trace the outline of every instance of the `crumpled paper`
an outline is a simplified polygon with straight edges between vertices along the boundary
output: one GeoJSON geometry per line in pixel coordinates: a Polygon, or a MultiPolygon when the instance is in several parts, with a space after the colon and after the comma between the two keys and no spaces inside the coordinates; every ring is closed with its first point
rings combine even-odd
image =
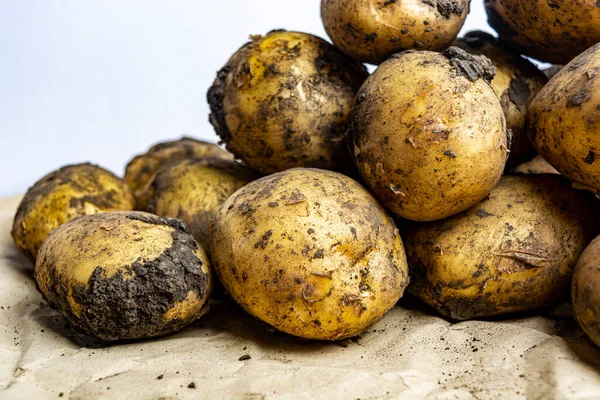
{"type": "Polygon", "coordinates": [[[305,341],[270,331],[230,301],[215,301],[210,313],[189,327],[173,335],[147,341],[118,343],[103,347],[90,347],[84,336],[69,328],[65,319],[45,305],[32,280],[32,264],[17,251],[10,237],[12,221],[19,198],[0,199],[0,398],[13,399],[160,399],[287,399],[397,399],[600,399],[600,350],[593,345],[571,317],[568,304],[541,316],[531,314],[493,321],[473,321],[454,323],[439,317],[413,299],[404,299],[385,318],[356,340],[339,343],[305,341]]]}

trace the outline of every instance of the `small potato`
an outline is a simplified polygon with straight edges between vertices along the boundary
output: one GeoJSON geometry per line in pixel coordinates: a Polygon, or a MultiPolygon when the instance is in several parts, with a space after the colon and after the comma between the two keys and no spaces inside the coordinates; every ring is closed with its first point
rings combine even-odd
{"type": "Polygon", "coordinates": [[[248,183],[260,177],[257,173],[240,163],[229,160],[206,157],[208,158],[184,160],[161,169],[156,175],[152,183],[154,195],[147,210],[162,217],[178,218],[186,223],[189,231],[199,243],[208,249],[209,243],[209,222],[215,215],[220,207],[230,195],[248,183]]]}
{"type": "Polygon", "coordinates": [[[133,210],[135,206],[135,199],[129,187],[119,178],[110,172],[98,166],[86,163],[66,166],[45,176],[27,191],[17,210],[11,234],[16,245],[25,255],[35,259],[39,249],[46,238],[52,231],[62,224],[79,216],[119,210],[133,210]]]}
{"type": "Polygon", "coordinates": [[[579,56],[566,66],[540,91],[530,107],[528,117],[528,133],[534,146],[543,157],[563,175],[575,182],[576,186],[597,193],[600,188],[600,44],[597,44],[579,56]]]}
{"type": "Polygon", "coordinates": [[[524,162],[532,159],[537,154],[527,136],[526,129],[526,117],[528,108],[536,95],[548,81],[545,75],[533,64],[525,59],[492,36],[484,32],[478,31],[472,31],[454,42],[454,45],[472,54],[487,56],[496,68],[496,77],[491,81],[491,85],[499,99],[505,114],[508,129],[512,131],[512,138],[509,157],[506,168],[510,169],[524,162]]]}
{"type": "Polygon", "coordinates": [[[572,297],[573,313],[575,318],[586,333],[595,344],[600,346],[600,237],[597,237],[585,250],[578,261],[574,271],[572,285],[572,297]]]}
{"type": "Polygon", "coordinates": [[[325,28],[332,41],[342,52],[359,61],[374,64],[379,64],[395,53],[405,50],[413,49],[438,51],[446,48],[456,37],[462,27],[469,12],[470,0],[325,0],[321,0],[321,16],[325,28]]]}
{"type": "Polygon", "coordinates": [[[207,95],[211,110],[210,120],[218,134],[229,150],[251,167],[266,175],[294,167],[314,167],[349,172],[353,167],[344,142],[344,135],[355,94],[367,75],[366,69],[359,63],[345,56],[334,47],[322,39],[305,33],[281,31],[274,31],[264,36],[253,36],[250,41],[235,53],[220,72],[207,95]]]}
{"type": "Polygon", "coordinates": [[[543,72],[549,80],[550,79],[551,79],[559,72],[564,68],[564,65],[553,65],[543,70],[543,72]]]}
{"type": "Polygon", "coordinates": [[[459,320],[486,317],[553,306],[568,298],[573,268],[581,252],[598,231],[598,200],[590,194],[570,188],[568,180],[558,175],[521,175],[504,177],[486,199],[471,209],[445,220],[415,225],[404,235],[412,280],[409,290],[443,315],[459,320]]]}
{"type": "Polygon", "coordinates": [[[50,306],[56,309],[72,323],[88,333],[106,341],[144,338],[167,334],[178,330],[194,321],[207,311],[207,299],[211,289],[211,273],[208,259],[204,251],[185,230],[185,225],[180,221],[163,219],[148,213],[120,211],[81,217],[64,224],[52,233],[42,247],[36,264],[35,277],[39,289],[50,306]]]}
{"type": "Polygon", "coordinates": [[[508,153],[508,138],[504,114],[499,100],[489,83],[494,77],[494,68],[486,57],[471,55],[456,47],[451,47],[443,54],[426,51],[409,51],[395,55],[382,64],[365,83],[357,95],[348,132],[348,140],[360,173],[378,200],[397,216],[412,220],[425,221],[440,219],[467,209],[482,200],[494,187],[503,173],[508,153]]]}
{"type": "Polygon", "coordinates": [[[402,295],[408,282],[408,273],[403,245],[394,221],[366,190],[353,180],[341,174],[322,170],[297,168],[262,178],[247,185],[232,195],[217,213],[211,233],[211,253],[214,267],[226,289],[233,299],[252,315],[283,332],[308,339],[337,340],[356,336],[381,319],[395,304],[402,295]]]}
{"type": "Polygon", "coordinates": [[[521,53],[541,61],[558,64],[564,64],[593,45],[600,41],[600,5],[597,0],[485,0],[485,5],[488,16],[488,22],[498,33],[500,38],[521,53]]]}
{"type": "Polygon", "coordinates": [[[217,157],[229,160],[233,160],[233,155],[227,152],[215,144],[197,140],[190,138],[184,137],[178,140],[160,143],[153,146],[144,154],[136,156],[127,164],[125,172],[124,180],[133,190],[137,200],[137,209],[143,211],[147,210],[150,193],[147,186],[159,169],[167,165],[178,161],[192,158],[209,157],[217,157]]]}
{"type": "Polygon", "coordinates": [[[539,155],[529,161],[522,164],[510,171],[511,173],[534,174],[558,174],[560,173],[539,155]]]}

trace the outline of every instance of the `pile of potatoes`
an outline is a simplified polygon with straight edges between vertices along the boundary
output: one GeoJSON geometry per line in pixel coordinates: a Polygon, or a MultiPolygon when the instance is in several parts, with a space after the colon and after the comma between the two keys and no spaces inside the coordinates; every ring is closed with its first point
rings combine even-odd
{"type": "Polygon", "coordinates": [[[470,0],[321,0],[321,17],[333,44],[307,33],[278,30],[252,37],[224,64],[207,94],[212,125],[228,152],[216,145],[188,138],[159,144],[131,160],[122,179],[94,164],[69,165],[44,177],[29,190],[18,209],[12,233],[17,247],[36,261],[34,276],[44,298],[76,327],[103,340],[135,339],[167,334],[188,325],[207,312],[212,291],[224,291],[248,313],[279,331],[307,339],[340,340],[360,335],[393,308],[406,290],[450,320],[467,320],[549,308],[572,299],[574,315],[591,339],[600,345],[600,237],[598,192],[600,188],[600,43],[600,8],[595,0],[551,1],[484,0],[489,18],[499,37],[472,31],[457,39],[469,11],[470,0]],[[543,72],[521,54],[564,65],[543,72]],[[379,65],[370,76],[362,62],[379,65]]]}

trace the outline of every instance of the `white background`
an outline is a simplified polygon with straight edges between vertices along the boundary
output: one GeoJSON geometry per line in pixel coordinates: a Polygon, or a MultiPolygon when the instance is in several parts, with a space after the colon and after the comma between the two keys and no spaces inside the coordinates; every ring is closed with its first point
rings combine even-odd
{"type": "MultiPolygon", "coordinates": [[[[205,94],[217,71],[251,34],[261,34],[277,28],[303,31],[326,37],[319,15],[319,0],[5,0],[0,0],[0,197],[23,192],[43,175],[65,164],[91,161],[122,175],[124,165],[135,154],[142,152],[153,143],[185,134],[212,141],[217,139],[209,122],[205,94]]],[[[481,0],[473,0],[471,11],[463,31],[478,29],[489,31],[481,0]]]]}

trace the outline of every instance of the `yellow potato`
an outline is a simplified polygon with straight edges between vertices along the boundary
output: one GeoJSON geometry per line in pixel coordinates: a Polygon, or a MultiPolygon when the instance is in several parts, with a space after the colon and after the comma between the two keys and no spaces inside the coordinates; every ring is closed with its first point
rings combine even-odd
{"type": "Polygon", "coordinates": [[[596,345],[600,346],[600,239],[598,236],[585,250],[578,261],[574,271],[572,285],[572,297],[573,313],[575,318],[589,337],[596,345]]]}
{"type": "Polygon", "coordinates": [[[12,237],[17,247],[28,256],[35,259],[39,249],[49,233],[62,224],[76,217],[110,211],[134,209],[135,205],[134,197],[130,189],[120,178],[98,166],[90,164],[79,164],[64,167],[45,176],[32,187],[28,191],[21,202],[15,216],[12,231],[12,237]]]}
{"type": "Polygon", "coordinates": [[[598,232],[598,200],[588,193],[571,189],[568,180],[558,175],[520,175],[504,177],[486,199],[471,209],[445,220],[413,225],[404,236],[411,275],[411,284],[409,290],[443,315],[460,320],[492,316],[553,306],[568,297],[573,268],[579,256],[589,242],[598,232]]]}
{"type": "Polygon", "coordinates": [[[378,200],[397,216],[413,220],[425,221],[444,218],[469,208],[484,198],[494,187],[502,175],[508,154],[508,139],[504,114],[499,100],[489,83],[494,78],[494,68],[486,57],[470,55],[457,47],[451,47],[443,54],[425,51],[409,51],[395,55],[379,66],[359,91],[353,110],[348,134],[349,144],[353,152],[357,166],[364,180],[378,200]]]}
{"type": "Polygon", "coordinates": [[[42,247],[36,264],[35,277],[39,289],[50,306],[57,310],[76,326],[105,341],[144,338],[167,334],[180,329],[197,319],[208,310],[207,300],[212,286],[210,266],[205,252],[185,230],[184,224],[176,220],[168,220],[146,213],[121,211],[81,217],[64,224],[52,233],[42,247]]]}
{"type": "Polygon", "coordinates": [[[338,340],[358,335],[383,317],[401,297],[408,282],[408,273],[403,245],[394,221],[366,190],[353,180],[341,174],[323,170],[298,168],[271,175],[252,182],[233,194],[225,203],[217,214],[211,233],[211,254],[214,267],[230,296],[249,313],[282,332],[309,339],[338,340]]]}

